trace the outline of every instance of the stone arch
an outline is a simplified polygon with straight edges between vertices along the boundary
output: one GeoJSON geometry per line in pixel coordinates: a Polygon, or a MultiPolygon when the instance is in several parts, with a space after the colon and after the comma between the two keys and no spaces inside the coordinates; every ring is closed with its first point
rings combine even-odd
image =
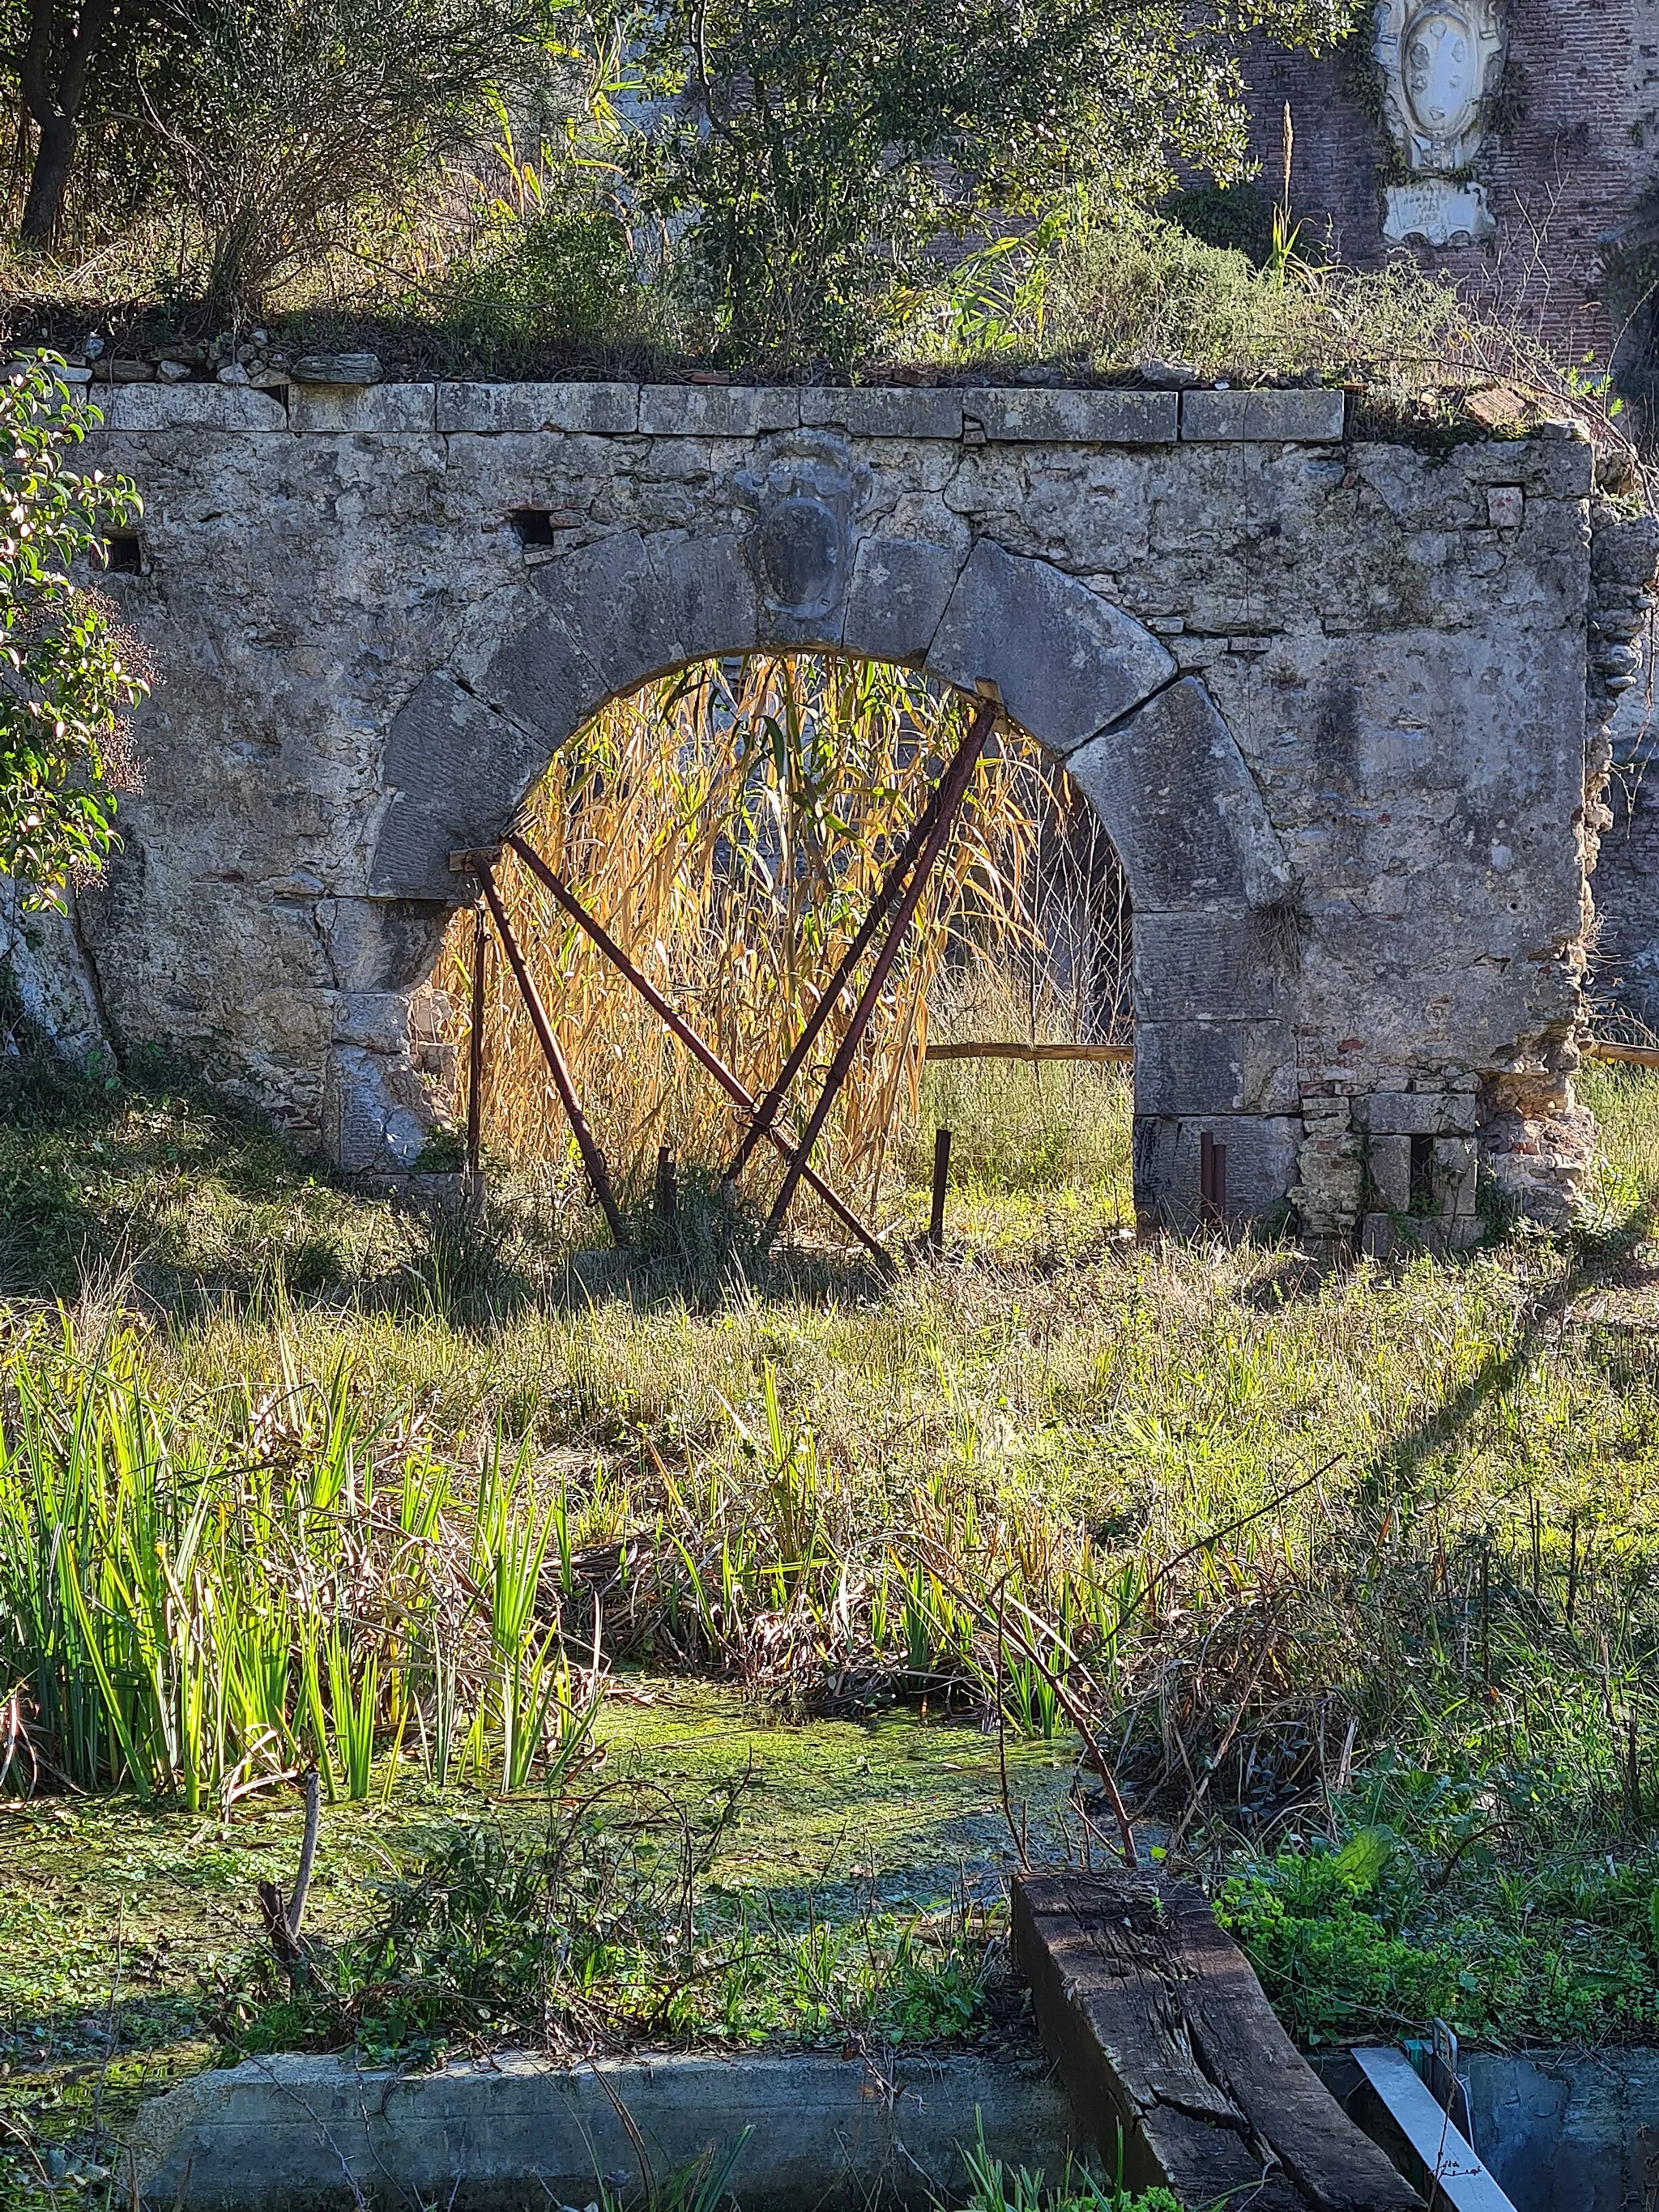
{"type": "Polygon", "coordinates": [[[1014,721],[1066,767],[1112,836],[1133,900],[1136,1019],[1135,1190],[1142,1216],[1189,1221],[1198,1210],[1201,1138],[1228,1146],[1230,1212],[1258,1214],[1282,1200],[1296,1177],[1297,1091],[1284,961],[1262,917],[1284,909],[1290,879],[1282,849],[1240,749],[1200,678],[1182,673],[1162,641],[1115,604],[1058,567],[981,538],[961,546],[897,536],[856,536],[849,519],[857,486],[837,482],[839,441],[799,434],[750,492],[753,520],[719,532],[617,533],[538,569],[533,619],[474,672],[435,672],[406,701],[389,731],[366,889],[402,912],[455,904],[461,884],[447,866],[451,851],[497,843],[562,744],[607,701],[695,660],[778,648],[836,653],[914,665],[962,689],[997,696],[1014,721]]]}

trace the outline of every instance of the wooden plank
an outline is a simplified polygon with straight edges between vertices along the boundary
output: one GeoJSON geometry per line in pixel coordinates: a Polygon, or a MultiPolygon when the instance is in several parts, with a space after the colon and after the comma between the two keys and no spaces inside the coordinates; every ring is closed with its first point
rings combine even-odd
{"type": "Polygon", "coordinates": [[[1323,2088],[1286,2037],[1241,1952],[1218,1927],[1200,1893],[1145,1875],[1064,1871],[1017,1877],[1012,1896],[1015,1960],[1031,1987],[1037,2024],[1083,2124],[1112,2163],[1121,2129],[1125,2180],[1137,2189],[1162,2184],[1190,2206],[1203,2207],[1235,2191],[1258,2212],[1412,2212],[1423,2200],[1323,2088]]]}
{"type": "Polygon", "coordinates": [[[1364,2077],[1364,2085],[1350,2100],[1376,2125],[1378,2135],[1401,2146],[1437,2206],[1443,2205],[1448,2212],[1516,2212],[1513,2203],[1452,2122],[1402,2051],[1389,2046],[1355,2048],[1352,2054],[1364,2077]]]}
{"type": "Polygon", "coordinates": [[[994,1041],[929,1044],[924,1048],[927,1061],[963,1061],[996,1060],[1036,1063],[1076,1061],[1103,1064],[1133,1065],[1133,1048],[1124,1045],[1087,1046],[1064,1044],[1032,1045],[1016,1042],[994,1041]]]}
{"type": "Polygon", "coordinates": [[[1651,1068],[1659,1068],[1659,1048],[1634,1046],[1596,1040],[1582,1048],[1582,1056],[1588,1059],[1626,1063],[1651,1068]]]}

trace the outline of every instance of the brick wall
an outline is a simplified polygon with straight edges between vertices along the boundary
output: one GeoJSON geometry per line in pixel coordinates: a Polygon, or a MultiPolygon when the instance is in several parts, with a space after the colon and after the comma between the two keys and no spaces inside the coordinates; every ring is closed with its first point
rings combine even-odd
{"type": "Polygon", "coordinates": [[[1284,104],[1290,100],[1296,133],[1291,201],[1310,234],[1329,234],[1334,252],[1360,266],[1377,266],[1392,253],[1408,250],[1427,270],[1443,270],[1482,305],[1517,313],[1561,354],[1607,358],[1615,337],[1601,297],[1602,246],[1623,227],[1643,186],[1659,172],[1659,0],[1510,0],[1504,100],[1514,118],[1503,137],[1488,136],[1475,161],[1498,226],[1497,237],[1479,246],[1391,247],[1382,238],[1382,155],[1387,138],[1350,89],[1357,56],[1293,56],[1260,44],[1247,59],[1255,155],[1261,163],[1263,187],[1277,195],[1284,104]]]}

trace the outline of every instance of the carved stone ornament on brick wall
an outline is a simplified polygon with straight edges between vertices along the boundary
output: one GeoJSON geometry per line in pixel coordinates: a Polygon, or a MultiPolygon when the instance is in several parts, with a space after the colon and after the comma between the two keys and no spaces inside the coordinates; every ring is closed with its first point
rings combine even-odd
{"type": "Polygon", "coordinates": [[[1481,185],[1457,175],[1472,163],[1482,141],[1486,106],[1503,70],[1505,43],[1503,0],[1383,0],[1378,11],[1374,54],[1384,77],[1386,120],[1409,173],[1407,182],[1387,186],[1383,235],[1399,242],[1414,237],[1443,246],[1462,234],[1475,240],[1492,235],[1495,228],[1481,185]]]}

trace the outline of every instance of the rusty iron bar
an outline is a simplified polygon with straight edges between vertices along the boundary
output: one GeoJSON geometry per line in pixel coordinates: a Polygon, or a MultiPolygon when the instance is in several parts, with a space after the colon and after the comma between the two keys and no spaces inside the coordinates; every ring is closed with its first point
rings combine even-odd
{"type": "Polygon", "coordinates": [[[759,1101],[751,1121],[726,1171],[725,1180],[734,1181],[746,1165],[756,1146],[772,1126],[783,1099],[874,934],[901,894],[905,879],[936,823],[949,778],[955,763],[954,758],[933,790],[878,891],[875,901],[811,1012],[776,1079],[759,1101]]]}
{"type": "Polygon", "coordinates": [[[792,1154],[785,1178],[768,1219],[769,1234],[777,1236],[798,1185],[809,1170],[811,1152],[847,1076],[929,877],[948,841],[974,769],[988,738],[998,712],[998,702],[987,697],[977,708],[966,737],[940,786],[939,812],[892,920],[888,935],[855,1006],[807,1125],[792,1154]]]}
{"type": "Polygon", "coordinates": [[[1206,1226],[1224,1227],[1227,1217],[1227,1146],[1216,1140],[1211,1132],[1203,1132],[1200,1139],[1200,1218],[1206,1226]]]}
{"type": "Polygon", "coordinates": [[[490,864],[481,854],[470,856],[493,919],[577,1142],[589,1182],[602,1208],[618,1248],[625,1248],[629,1242],[600,1152],[586,1120],[569,1071],[498,896],[490,864]]]}
{"type": "Polygon", "coordinates": [[[945,1229],[952,1133],[948,1127],[939,1127],[935,1133],[929,1226],[927,1241],[929,1249],[937,1255],[943,1252],[945,1242],[945,1229]]]}
{"type": "MultiPolygon", "coordinates": [[[[624,977],[666,1026],[716,1079],[739,1109],[752,1113],[757,1101],[742,1081],[680,1016],[542,857],[516,836],[509,836],[505,842],[624,977]]],[[[876,1237],[816,1171],[807,1171],[810,1186],[851,1233],[884,1264],[891,1265],[891,1257],[876,1237]]],[[[773,1127],[763,1133],[787,1160],[793,1156],[788,1140],[773,1127]]]]}
{"type": "Polygon", "coordinates": [[[488,939],[486,910],[481,903],[474,908],[474,937],[471,978],[466,1160],[469,1177],[475,1187],[481,1171],[482,1099],[484,1064],[484,1029],[488,939]]]}

